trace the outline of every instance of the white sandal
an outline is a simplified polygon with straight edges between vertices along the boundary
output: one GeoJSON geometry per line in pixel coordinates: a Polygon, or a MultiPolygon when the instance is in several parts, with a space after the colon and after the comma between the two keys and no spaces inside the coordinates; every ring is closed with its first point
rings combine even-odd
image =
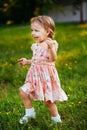
{"type": "Polygon", "coordinates": [[[35,119],[36,117],[36,113],[35,112],[31,115],[24,115],[19,121],[20,124],[28,123],[28,118],[31,118],[35,119]]]}
{"type": "Polygon", "coordinates": [[[60,115],[58,114],[57,116],[53,117],[51,117],[51,121],[52,120],[57,123],[57,122],[61,123],[62,121],[60,115]]]}

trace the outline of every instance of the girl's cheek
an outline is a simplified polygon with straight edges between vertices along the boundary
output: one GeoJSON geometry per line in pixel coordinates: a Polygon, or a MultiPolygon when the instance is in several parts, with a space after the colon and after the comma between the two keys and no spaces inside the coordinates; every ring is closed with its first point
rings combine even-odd
{"type": "Polygon", "coordinates": [[[38,32],[36,33],[37,37],[40,33],[38,32]]]}

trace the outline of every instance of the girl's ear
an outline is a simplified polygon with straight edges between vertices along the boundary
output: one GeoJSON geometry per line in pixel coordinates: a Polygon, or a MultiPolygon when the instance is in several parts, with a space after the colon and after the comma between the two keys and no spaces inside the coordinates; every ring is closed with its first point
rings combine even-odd
{"type": "Polygon", "coordinates": [[[49,36],[50,33],[50,29],[47,29],[47,35],[49,36]]]}

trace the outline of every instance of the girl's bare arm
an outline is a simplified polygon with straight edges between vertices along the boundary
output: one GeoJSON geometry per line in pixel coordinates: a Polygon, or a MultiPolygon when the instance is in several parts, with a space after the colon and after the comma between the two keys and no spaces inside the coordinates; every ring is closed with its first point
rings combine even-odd
{"type": "Polygon", "coordinates": [[[57,55],[55,47],[55,43],[53,43],[54,41],[50,39],[47,40],[49,55],[49,60],[51,61],[55,61],[57,59],[57,55]]]}
{"type": "Polygon", "coordinates": [[[32,61],[33,60],[29,60],[25,58],[22,58],[18,60],[18,63],[21,65],[30,65],[32,61]]]}

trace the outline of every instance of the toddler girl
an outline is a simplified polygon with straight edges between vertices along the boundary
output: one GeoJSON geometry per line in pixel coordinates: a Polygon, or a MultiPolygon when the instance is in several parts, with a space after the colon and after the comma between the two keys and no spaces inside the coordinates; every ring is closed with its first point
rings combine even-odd
{"type": "Polygon", "coordinates": [[[35,110],[32,105],[32,101],[30,100],[37,100],[44,101],[45,104],[48,108],[50,112],[51,116],[51,120],[52,120],[55,122],[61,122],[61,118],[58,112],[55,102],[58,102],[67,100],[67,97],[65,93],[62,89],[60,83],[60,82],[57,71],[55,67],[55,61],[57,58],[57,53],[58,43],[54,40],[53,39],[54,35],[55,27],[54,21],[48,16],[40,16],[33,18],[31,21],[32,36],[36,42],[35,44],[32,44],[31,49],[33,51],[33,55],[32,59],[28,60],[26,58],[22,58],[18,60],[19,64],[24,65],[31,65],[31,66],[27,74],[25,82],[23,86],[19,89],[22,100],[25,107],[25,115],[19,120],[20,124],[23,124],[24,122],[28,122],[28,118],[35,118],[36,116],[35,110]]]}

